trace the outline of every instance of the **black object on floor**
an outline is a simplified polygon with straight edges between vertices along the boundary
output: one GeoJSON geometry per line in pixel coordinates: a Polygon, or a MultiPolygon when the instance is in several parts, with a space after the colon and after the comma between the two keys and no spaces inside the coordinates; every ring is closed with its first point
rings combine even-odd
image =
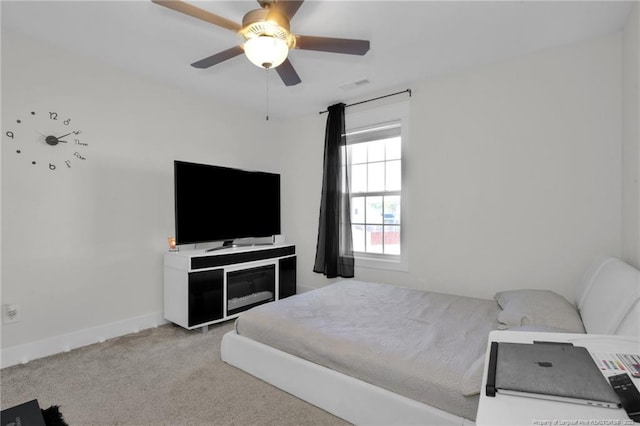
{"type": "Polygon", "coordinates": [[[41,426],[46,426],[40,407],[36,399],[18,405],[4,410],[0,413],[0,422],[1,426],[18,425],[41,426]]]}
{"type": "Polygon", "coordinates": [[[27,426],[69,426],[65,421],[57,405],[52,406],[46,409],[40,409],[38,401],[35,399],[4,410],[0,414],[0,426],[18,425],[27,426]]]}
{"type": "Polygon", "coordinates": [[[59,406],[54,405],[46,409],[41,410],[44,421],[46,426],[69,426],[65,421],[62,415],[59,410],[59,406]]]}

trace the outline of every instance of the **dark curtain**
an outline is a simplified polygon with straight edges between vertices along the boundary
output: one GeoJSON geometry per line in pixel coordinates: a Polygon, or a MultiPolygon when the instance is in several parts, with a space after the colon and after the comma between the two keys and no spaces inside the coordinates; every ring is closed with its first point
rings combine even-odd
{"type": "Polygon", "coordinates": [[[348,278],[354,277],[354,264],[351,227],[349,194],[347,174],[346,148],[344,104],[340,103],[329,107],[325,135],[323,178],[317,242],[314,272],[322,273],[329,278],[341,277],[348,278]]]}

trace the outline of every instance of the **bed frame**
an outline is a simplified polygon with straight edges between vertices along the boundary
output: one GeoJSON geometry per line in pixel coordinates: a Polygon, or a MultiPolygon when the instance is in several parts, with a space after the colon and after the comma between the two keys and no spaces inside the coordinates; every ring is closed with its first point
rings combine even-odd
{"type": "MultiPolygon", "coordinates": [[[[223,336],[221,347],[222,360],[249,373],[281,389],[354,424],[381,425],[397,424],[408,425],[436,424],[441,425],[474,425],[474,422],[370,384],[260,343],[231,331],[223,336]]],[[[586,272],[578,289],[576,300],[587,333],[640,336],[640,271],[615,258],[608,257],[600,259],[586,272]]]]}
{"type": "Polygon", "coordinates": [[[448,425],[474,425],[474,422],[389,391],[257,342],[231,331],[223,336],[221,347],[222,360],[258,378],[354,424],[381,425],[399,424],[406,425],[423,425],[427,424],[448,425]]]}

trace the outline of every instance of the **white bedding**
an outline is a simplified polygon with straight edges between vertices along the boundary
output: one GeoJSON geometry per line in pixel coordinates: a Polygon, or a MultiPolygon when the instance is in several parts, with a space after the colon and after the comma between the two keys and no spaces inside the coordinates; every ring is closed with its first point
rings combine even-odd
{"type": "Polygon", "coordinates": [[[461,391],[464,375],[472,364],[485,353],[489,331],[498,328],[497,319],[500,309],[496,301],[450,295],[351,280],[347,280],[246,311],[237,319],[236,328],[238,334],[415,400],[471,420],[475,419],[479,396],[465,397],[461,391]]]}

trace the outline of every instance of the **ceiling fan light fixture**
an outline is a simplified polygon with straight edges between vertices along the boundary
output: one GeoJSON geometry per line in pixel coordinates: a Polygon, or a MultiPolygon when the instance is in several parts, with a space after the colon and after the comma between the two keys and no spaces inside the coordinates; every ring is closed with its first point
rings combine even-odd
{"type": "Polygon", "coordinates": [[[287,43],[282,39],[266,35],[249,38],[244,44],[244,50],[247,57],[252,63],[259,67],[267,69],[277,67],[285,61],[287,57],[289,48],[287,43]]]}
{"type": "Polygon", "coordinates": [[[259,67],[267,69],[276,67],[286,60],[289,50],[295,46],[295,38],[289,31],[289,20],[284,16],[267,8],[253,10],[247,13],[243,19],[243,27],[238,33],[242,41],[246,56],[252,63],[259,67]]]}

